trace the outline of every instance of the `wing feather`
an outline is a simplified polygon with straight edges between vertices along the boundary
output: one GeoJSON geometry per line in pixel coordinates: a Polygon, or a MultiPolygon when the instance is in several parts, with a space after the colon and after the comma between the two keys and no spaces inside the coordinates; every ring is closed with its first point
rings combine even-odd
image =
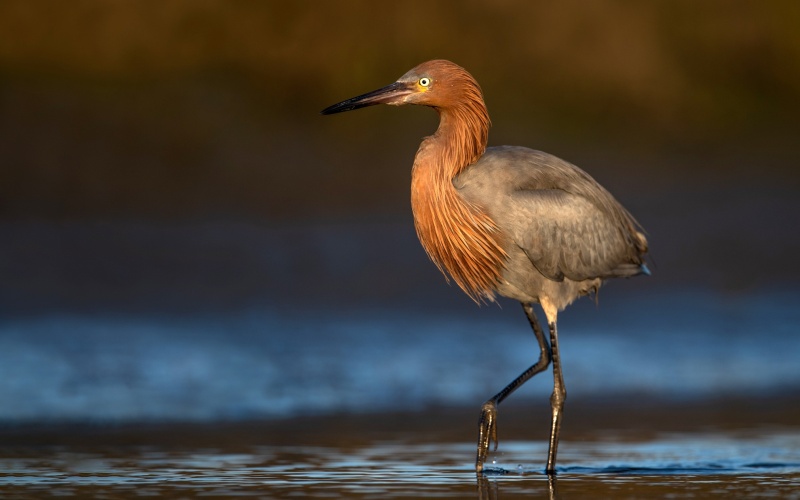
{"type": "Polygon", "coordinates": [[[479,161],[453,181],[467,200],[483,208],[513,242],[520,247],[539,272],[551,280],[562,281],[565,277],[577,281],[598,278],[630,276],[644,272],[644,256],[647,251],[647,243],[635,220],[613,196],[583,170],[554,156],[527,148],[503,146],[489,149],[479,161]]]}
{"type": "Polygon", "coordinates": [[[549,279],[560,281],[565,277],[576,281],[625,275],[629,275],[631,270],[624,264],[640,265],[642,260],[628,243],[625,234],[628,228],[619,226],[614,218],[597,209],[592,203],[581,196],[556,189],[541,190],[528,190],[515,194],[511,203],[517,213],[525,214],[524,222],[517,224],[513,233],[513,238],[537,269],[549,279]]]}

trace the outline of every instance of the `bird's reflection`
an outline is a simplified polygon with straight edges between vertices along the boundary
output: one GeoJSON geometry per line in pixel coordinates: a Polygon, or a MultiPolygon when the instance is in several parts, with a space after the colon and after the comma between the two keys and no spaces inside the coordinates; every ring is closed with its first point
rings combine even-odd
{"type": "MultiPolygon", "coordinates": [[[[500,481],[494,480],[490,480],[490,476],[483,474],[477,474],[477,480],[478,500],[496,500],[500,498],[500,492],[501,486],[500,481]]],[[[558,486],[557,476],[554,474],[547,474],[548,488],[548,499],[553,500],[560,498],[558,492],[558,486]]]]}

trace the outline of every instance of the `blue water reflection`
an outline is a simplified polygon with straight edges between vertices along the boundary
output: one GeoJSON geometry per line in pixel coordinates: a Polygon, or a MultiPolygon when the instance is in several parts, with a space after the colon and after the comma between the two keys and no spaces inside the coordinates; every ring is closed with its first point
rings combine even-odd
{"type": "MultiPolygon", "coordinates": [[[[475,405],[493,393],[531,363],[537,347],[516,304],[505,303],[502,310],[494,306],[437,313],[401,307],[394,309],[259,309],[180,316],[56,314],[8,319],[0,323],[0,419],[10,421],[73,420],[204,420],[239,418],[283,417],[304,413],[355,411],[388,411],[428,405],[475,405]]],[[[799,295],[790,292],[724,297],[706,291],[659,293],[634,297],[616,289],[603,297],[599,307],[587,300],[565,313],[561,326],[566,381],[571,398],[632,393],[661,397],[755,394],[800,386],[800,338],[795,329],[800,322],[799,295]]],[[[547,376],[529,383],[515,398],[545,398],[551,389],[547,376]]]]}

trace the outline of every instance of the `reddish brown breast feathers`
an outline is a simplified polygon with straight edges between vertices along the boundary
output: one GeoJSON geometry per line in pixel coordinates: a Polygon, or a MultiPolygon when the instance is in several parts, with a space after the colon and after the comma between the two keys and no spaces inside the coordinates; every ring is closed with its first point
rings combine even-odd
{"type": "Polygon", "coordinates": [[[457,174],[479,159],[485,150],[488,134],[489,118],[477,84],[467,73],[466,88],[459,101],[447,106],[436,107],[441,119],[437,133],[424,140],[417,153],[412,174],[412,206],[417,234],[426,252],[443,273],[449,274],[462,290],[477,302],[485,299],[493,300],[495,287],[499,279],[506,256],[501,244],[501,233],[492,219],[478,207],[465,203],[451,182],[457,174]]]}
{"type": "Polygon", "coordinates": [[[493,221],[476,207],[467,205],[455,190],[450,179],[442,179],[434,169],[426,166],[418,167],[415,163],[415,174],[412,180],[412,206],[417,234],[428,255],[442,272],[450,275],[463,291],[476,301],[485,299],[493,300],[495,287],[500,277],[505,254],[499,242],[500,233],[493,221]]]}

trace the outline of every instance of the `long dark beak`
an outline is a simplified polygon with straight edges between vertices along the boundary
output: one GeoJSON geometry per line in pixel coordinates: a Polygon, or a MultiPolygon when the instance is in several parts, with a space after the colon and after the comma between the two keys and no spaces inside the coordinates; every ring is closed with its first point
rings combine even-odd
{"type": "Polygon", "coordinates": [[[348,111],[379,104],[403,104],[403,99],[414,92],[413,87],[407,83],[395,82],[385,87],[356,97],[351,98],[328,107],[321,111],[321,115],[328,115],[348,111]]]}

